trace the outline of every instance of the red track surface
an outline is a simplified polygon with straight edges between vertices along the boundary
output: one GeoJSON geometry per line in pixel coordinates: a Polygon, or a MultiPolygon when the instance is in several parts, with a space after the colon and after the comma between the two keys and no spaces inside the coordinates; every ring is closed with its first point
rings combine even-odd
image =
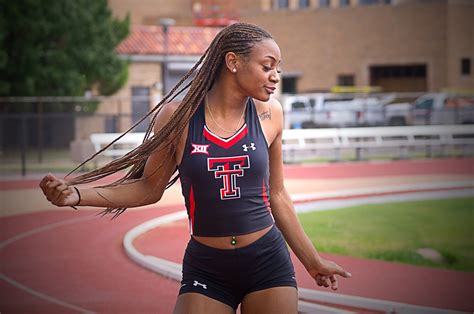
{"type": "MultiPolygon", "coordinates": [[[[331,164],[311,165],[302,166],[296,165],[286,166],[284,173],[286,179],[299,178],[309,178],[318,179],[370,177],[386,176],[390,176],[438,174],[474,174],[474,159],[470,158],[444,158],[446,159],[420,160],[404,160],[393,162],[383,162],[379,163],[363,162],[335,163],[331,164]]],[[[34,179],[16,180],[0,181],[0,190],[10,190],[15,189],[36,188],[40,180],[34,179]]],[[[119,175],[116,175],[104,180],[104,182],[110,182],[112,178],[118,179],[119,175]]]]}
{"type": "MultiPolygon", "coordinates": [[[[332,260],[346,268],[353,276],[349,279],[340,279],[340,287],[337,293],[425,306],[463,310],[467,311],[474,308],[474,303],[471,299],[472,290],[470,288],[474,282],[474,273],[468,273],[431,268],[413,266],[399,263],[395,263],[340,256],[332,254],[320,254],[326,258],[332,260]]],[[[162,226],[151,231],[138,238],[134,243],[136,248],[143,254],[156,256],[179,263],[182,263],[182,253],[178,254],[176,248],[184,248],[189,238],[185,235],[188,229],[186,219],[172,224],[162,226]]],[[[292,254],[293,262],[299,287],[324,291],[329,291],[317,286],[296,257],[292,254]]]]}
{"type": "Polygon", "coordinates": [[[346,178],[369,177],[414,175],[455,174],[474,174],[474,159],[470,158],[445,158],[447,159],[419,160],[402,160],[394,162],[361,162],[345,163],[325,164],[318,166],[311,165],[303,166],[289,166],[285,167],[285,178],[328,178],[346,178]]]}
{"type": "MultiPolygon", "coordinates": [[[[169,213],[177,209],[131,211],[120,219],[113,221],[92,217],[96,215],[91,212],[48,212],[2,218],[2,239],[40,225],[46,225],[57,221],[85,217],[91,217],[91,219],[41,232],[13,243],[2,250],[0,257],[2,261],[2,273],[15,280],[35,290],[61,300],[95,312],[106,313],[171,313],[178,290],[178,283],[161,277],[138,266],[127,257],[122,248],[122,240],[125,233],[135,226],[158,215],[169,213]]],[[[1,313],[67,313],[75,312],[34,297],[16,288],[2,282],[0,308],[1,313]]]]}
{"type": "MultiPolygon", "coordinates": [[[[103,313],[171,313],[179,287],[178,283],[155,274],[142,268],[130,260],[123,251],[122,240],[125,233],[136,225],[158,216],[176,211],[178,207],[161,209],[131,210],[119,219],[112,221],[106,218],[96,218],[92,211],[48,211],[1,218],[0,241],[4,241],[33,230],[37,232],[16,240],[2,249],[0,255],[2,274],[15,281],[36,291],[62,301],[91,311],[103,313]],[[77,218],[70,223],[54,227],[54,223],[63,222],[77,218]]],[[[340,293],[425,305],[445,307],[472,312],[474,305],[470,294],[474,281],[473,274],[351,258],[331,255],[329,257],[344,266],[354,274],[351,280],[341,279],[340,293]]],[[[306,167],[288,166],[285,171],[287,178],[336,178],[401,175],[446,174],[474,174],[473,159],[445,159],[428,161],[405,161],[377,164],[359,163],[306,167]]],[[[157,229],[137,239],[135,245],[144,253],[149,253],[175,261],[180,262],[188,236],[184,221],[157,229]]],[[[0,313],[71,313],[75,311],[37,297],[0,279],[0,313]]],[[[23,189],[37,186],[37,180],[25,181],[12,181],[1,183],[0,189],[23,189]]],[[[298,281],[301,287],[317,289],[299,263],[295,260],[298,281]]]]}

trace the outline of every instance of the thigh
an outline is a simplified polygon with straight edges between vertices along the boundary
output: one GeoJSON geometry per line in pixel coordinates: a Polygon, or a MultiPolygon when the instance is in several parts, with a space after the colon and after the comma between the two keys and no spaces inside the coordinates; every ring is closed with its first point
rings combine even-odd
{"type": "Polygon", "coordinates": [[[241,313],[244,314],[265,313],[280,314],[296,314],[298,305],[298,296],[297,289],[293,287],[276,287],[272,288],[261,290],[250,293],[245,296],[241,304],[241,313]]]}
{"type": "Polygon", "coordinates": [[[174,310],[173,314],[201,314],[214,313],[231,314],[235,314],[235,312],[230,306],[201,294],[195,293],[186,293],[179,295],[174,310]]]}

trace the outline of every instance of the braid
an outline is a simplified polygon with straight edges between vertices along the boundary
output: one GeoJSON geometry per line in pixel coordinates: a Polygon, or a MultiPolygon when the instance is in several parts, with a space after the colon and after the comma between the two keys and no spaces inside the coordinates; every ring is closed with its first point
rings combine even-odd
{"type": "MultiPolygon", "coordinates": [[[[78,176],[69,181],[69,185],[81,184],[93,182],[122,170],[130,168],[125,176],[114,182],[100,187],[108,187],[132,183],[137,180],[144,179],[143,175],[147,159],[154,151],[165,150],[170,156],[174,155],[182,134],[192,117],[203,101],[208,91],[212,86],[223,66],[226,53],[233,52],[246,58],[255,44],[265,39],[272,38],[270,34],[257,26],[246,23],[235,23],[223,29],[219,32],[196,64],[192,68],[154,108],[120,136],[68,173],[68,176],[108,148],[132,130],[140,123],[148,117],[153,114],[150,124],[147,129],[142,144],[125,155],[110,162],[102,167],[78,176]],[[189,87],[189,90],[169,120],[158,133],[151,135],[158,113],[163,109],[163,105],[170,102],[189,87]],[[196,72],[193,80],[180,89],[181,85],[196,72]]],[[[101,215],[114,214],[114,218],[124,212],[127,208],[118,204],[113,207],[105,209],[101,215]]],[[[167,183],[167,189],[179,178],[175,168],[174,177],[167,183]]],[[[152,172],[157,172],[163,167],[164,161],[152,172]]],[[[142,199],[137,205],[141,203],[142,199]]]]}

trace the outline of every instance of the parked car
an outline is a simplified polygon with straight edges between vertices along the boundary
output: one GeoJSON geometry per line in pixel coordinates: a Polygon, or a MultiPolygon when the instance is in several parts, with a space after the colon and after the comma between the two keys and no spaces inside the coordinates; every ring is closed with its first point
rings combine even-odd
{"type": "Polygon", "coordinates": [[[317,93],[311,94],[283,95],[282,104],[285,115],[285,128],[306,128],[339,127],[370,126],[384,125],[384,105],[392,101],[396,97],[392,94],[360,96],[354,97],[353,95],[343,94],[333,94],[317,93]]]}
{"type": "Polygon", "coordinates": [[[448,124],[474,124],[474,95],[460,95],[445,93],[429,93],[418,98],[412,103],[401,103],[391,104],[386,107],[386,114],[388,125],[425,125],[448,124]]]}
{"type": "Polygon", "coordinates": [[[387,94],[375,94],[363,99],[361,103],[359,108],[352,109],[356,112],[356,122],[355,126],[382,126],[387,124],[387,105],[391,103],[396,97],[396,93],[391,93],[387,94]]]}
{"type": "Polygon", "coordinates": [[[412,117],[414,125],[427,124],[474,124],[474,96],[453,95],[445,93],[434,93],[425,95],[416,100],[414,104],[412,117]]]}
{"type": "Polygon", "coordinates": [[[282,95],[282,105],[285,117],[285,128],[308,128],[321,127],[325,122],[325,114],[322,109],[323,99],[323,94],[302,94],[298,95],[282,95]]]}
{"type": "Polygon", "coordinates": [[[411,103],[392,103],[394,104],[389,104],[385,106],[384,111],[385,116],[384,117],[385,125],[392,126],[403,126],[411,123],[411,115],[413,104],[411,103]]]}

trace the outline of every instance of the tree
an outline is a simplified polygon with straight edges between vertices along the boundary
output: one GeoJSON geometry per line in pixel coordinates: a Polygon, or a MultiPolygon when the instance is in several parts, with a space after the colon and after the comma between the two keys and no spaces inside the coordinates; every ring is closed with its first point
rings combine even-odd
{"type": "MultiPolygon", "coordinates": [[[[103,95],[111,95],[123,86],[128,77],[127,62],[121,59],[114,53],[114,49],[129,33],[129,16],[122,20],[113,18],[106,0],[18,0],[14,1],[2,0],[2,9],[0,15],[0,96],[83,96],[86,90],[96,89],[103,95]]],[[[72,106],[66,106],[62,108],[50,108],[50,110],[70,111],[72,106]]]]}

